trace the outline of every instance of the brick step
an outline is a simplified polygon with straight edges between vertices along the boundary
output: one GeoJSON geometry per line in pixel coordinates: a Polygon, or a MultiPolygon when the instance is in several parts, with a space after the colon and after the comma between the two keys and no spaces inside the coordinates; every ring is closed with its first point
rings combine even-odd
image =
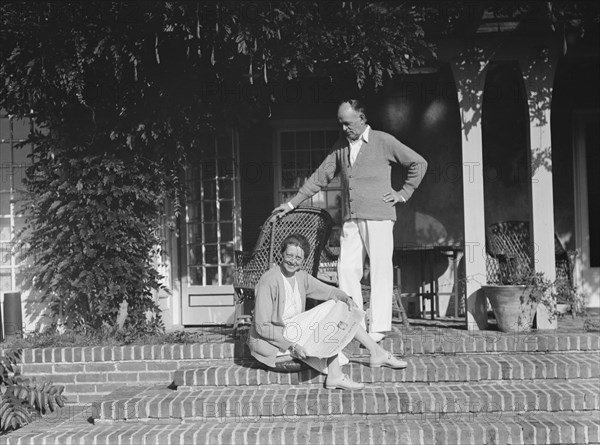
{"type": "MultiPolygon", "coordinates": [[[[600,351],[600,334],[591,332],[585,333],[558,333],[554,331],[537,331],[526,333],[518,333],[508,334],[497,331],[465,331],[453,329],[415,328],[408,328],[390,333],[381,343],[384,348],[396,354],[416,355],[427,354],[465,354],[490,352],[501,353],[524,352],[530,353],[535,352],[600,351]]],[[[250,358],[249,350],[244,342],[246,335],[242,332],[236,346],[224,344],[222,358],[215,354],[204,354],[216,359],[232,357],[237,358],[250,358]]],[[[352,354],[367,354],[366,349],[362,348],[357,341],[352,341],[345,350],[352,354]]]]}
{"type": "MultiPolygon", "coordinates": [[[[493,353],[534,352],[553,352],[600,351],[600,333],[558,333],[554,331],[536,331],[528,333],[518,333],[508,334],[497,331],[466,331],[446,329],[419,329],[410,327],[401,331],[390,333],[381,343],[384,348],[396,354],[416,355],[427,354],[464,354],[489,352],[493,353]]],[[[351,353],[366,353],[365,349],[361,347],[357,341],[353,341],[346,349],[351,353]]]]}
{"type": "MultiPolygon", "coordinates": [[[[528,333],[505,334],[497,331],[470,331],[454,329],[408,327],[391,333],[383,341],[382,345],[396,354],[416,355],[427,354],[463,354],[493,352],[501,353],[524,352],[551,352],[600,351],[600,334],[596,332],[584,332],[574,333],[551,331],[540,331],[528,333]]],[[[62,372],[75,364],[103,362],[120,363],[140,361],[162,361],[216,360],[232,358],[250,358],[246,343],[247,331],[241,331],[237,334],[212,336],[208,334],[197,343],[189,344],[141,345],[79,347],[37,348],[23,350],[23,364],[45,367],[44,372],[51,373],[55,371],[51,366],[57,366],[62,372]]],[[[352,354],[365,354],[366,350],[360,348],[358,342],[354,341],[346,349],[352,354]]]]}
{"type": "Polygon", "coordinates": [[[289,443],[304,444],[428,444],[441,443],[451,445],[482,444],[486,445],[523,444],[587,444],[600,442],[600,411],[555,413],[533,412],[522,415],[496,413],[492,416],[444,416],[440,417],[416,415],[357,416],[337,418],[333,421],[316,421],[310,418],[269,422],[244,421],[224,422],[213,421],[203,422],[193,421],[180,423],[166,422],[124,422],[89,424],[67,420],[59,423],[36,422],[3,438],[6,444],[97,444],[120,443],[158,445],[203,443],[213,444],[243,443],[248,445],[289,443]]]}
{"type": "MultiPolygon", "coordinates": [[[[572,354],[495,354],[445,355],[424,355],[407,357],[408,367],[403,370],[394,370],[387,368],[370,368],[366,357],[351,357],[351,362],[342,369],[355,380],[367,383],[384,382],[467,382],[544,379],[583,379],[600,377],[600,361],[596,352],[572,354]]],[[[202,366],[178,369],[174,374],[174,384],[182,390],[188,387],[223,386],[247,386],[281,384],[289,385],[302,384],[323,384],[325,376],[311,369],[293,373],[279,373],[264,369],[254,360],[236,360],[235,362],[227,361],[211,361],[202,366]]]]}
{"type": "Polygon", "coordinates": [[[205,388],[191,391],[175,391],[163,388],[126,388],[115,391],[104,400],[94,404],[92,416],[98,419],[112,421],[162,419],[185,419],[203,421],[213,420],[271,422],[284,419],[295,421],[301,418],[310,418],[316,421],[326,421],[341,416],[388,414],[418,414],[442,417],[466,415],[494,416],[509,413],[529,415],[531,411],[557,412],[564,411],[594,411],[600,409],[600,397],[597,379],[586,379],[573,382],[561,380],[504,382],[500,385],[495,383],[429,384],[373,384],[360,391],[329,390],[322,387],[297,386],[243,387],[234,388],[224,387],[205,388]]]}

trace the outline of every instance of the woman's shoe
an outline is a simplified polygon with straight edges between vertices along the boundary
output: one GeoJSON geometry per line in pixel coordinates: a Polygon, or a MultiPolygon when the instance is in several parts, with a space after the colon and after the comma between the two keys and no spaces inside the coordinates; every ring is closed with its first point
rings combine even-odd
{"type": "Polygon", "coordinates": [[[355,382],[347,375],[345,374],[340,378],[336,379],[332,379],[328,376],[326,380],[325,387],[327,389],[335,389],[354,390],[358,390],[363,389],[365,385],[363,383],[355,382]]]}
{"type": "Polygon", "coordinates": [[[387,352],[383,355],[379,356],[370,358],[370,367],[374,368],[381,367],[389,367],[395,369],[402,369],[407,367],[407,362],[396,358],[391,354],[391,353],[387,352]]]}

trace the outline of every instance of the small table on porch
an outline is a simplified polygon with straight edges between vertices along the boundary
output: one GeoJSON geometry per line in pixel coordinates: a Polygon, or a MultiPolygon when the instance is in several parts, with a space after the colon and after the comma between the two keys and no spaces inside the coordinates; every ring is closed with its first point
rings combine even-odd
{"type": "Polygon", "coordinates": [[[454,300],[454,317],[458,317],[459,301],[460,296],[458,282],[458,264],[459,258],[465,249],[461,246],[455,245],[426,245],[422,246],[404,246],[395,248],[393,258],[394,266],[397,271],[397,282],[400,290],[402,289],[401,284],[401,261],[408,256],[417,255],[419,266],[419,290],[417,294],[421,301],[423,316],[426,312],[425,307],[425,300],[430,300],[431,304],[431,319],[434,319],[435,314],[439,315],[439,287],[438,278],[434,270],[435,259],[441,255],[449,259],[453,277],[454,278],[453,289],[450,294],[454,300]]]}

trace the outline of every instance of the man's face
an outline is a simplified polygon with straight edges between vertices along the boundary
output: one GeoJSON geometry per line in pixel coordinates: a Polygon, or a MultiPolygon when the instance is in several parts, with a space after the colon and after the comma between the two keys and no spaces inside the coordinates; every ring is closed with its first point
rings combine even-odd
{"type": "Polygon", "coordinates": [[[357,140],[366,128],[366,123],[364,114],[356,112],[348,103],[343,103],[338,110],[338,119],[347,138],[352,141],[357,140]]]}

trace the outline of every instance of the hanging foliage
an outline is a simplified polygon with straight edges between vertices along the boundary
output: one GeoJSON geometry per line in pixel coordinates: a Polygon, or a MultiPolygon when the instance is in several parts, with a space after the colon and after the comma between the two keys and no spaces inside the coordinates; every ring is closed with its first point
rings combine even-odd
{"type": "MultiPolygon", "coordinates": [[[[158,2],[115,1],[111,2],[5,2],[0,5],[0,108],[17,117],[33,116],[39,132],[29,141],[35,144],[33,167],[28,171],[26,209],[28,229],[21,239],[32,287],[48,305],[50,315],[70,325],[99,326],[102,321],[113,324],[120,304],[125,300],[129,305],[133,323],[143,323],[148,312],[157,313],[151,294],[159,279],[151,264],[162,205],[168,196],[179,209],[179,172],[190,154],[200,151],[202,134],[225,127],[250,125],[259,118],[268,116],[270,102],[276,99],[269,88],[277,83],[316,73],[332,78],[353,78],[358,87],[376,89],[391,79],[436,58],[433,40],[464,29],[481,18],[485,2],[447,2],[312,2],[184,1],[158,2]],[[239,95],[240,87],[253,85],[255,94],[239,95]],[[262,86],[269,94],[259,94],[262,86]]],[[[523,2],[510,5],[511,11],[500,11],[505,6],[492,6],[502,14],[523,15],[539,9],[554,25],[574,20],[569,7],[548,8],[555,3],[523,2]]]]}

